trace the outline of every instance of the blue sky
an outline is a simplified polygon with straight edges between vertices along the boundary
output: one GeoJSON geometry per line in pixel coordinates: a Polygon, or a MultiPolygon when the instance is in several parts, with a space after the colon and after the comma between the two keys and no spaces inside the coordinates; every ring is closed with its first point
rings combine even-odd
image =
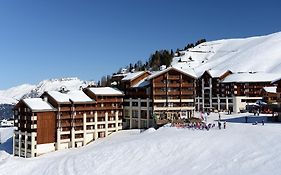
{"type": "Polygon", "coordinates": [[[115,1],[99,0],[0,0],[0,59],[1,63],[0,74],[0,90],[25,83],[35,84],[44,79],[67,77],[78,77],[84,80],[97,80],[102,76],[116,71],[121,67],[140,60],[145,61],[156,49],[170,49],[183,48],[186,44],[202,38],[209,40],[252,36],[268,34],[281,31],[281,2],[277,0],[257,1],[250,1],[238,0],[234,1],[216,0],[209,1],[167,0],[121,0],[115,1]]]}

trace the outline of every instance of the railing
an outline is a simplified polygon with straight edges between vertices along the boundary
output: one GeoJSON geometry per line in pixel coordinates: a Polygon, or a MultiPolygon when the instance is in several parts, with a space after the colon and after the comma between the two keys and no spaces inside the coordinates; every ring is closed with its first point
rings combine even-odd
{"type": "Polygon", "coordinates": [[[180,87],[180,83],[170,83],[166,86],[169,87],[180,87]]]}
{"type": "Polygon", "coordinates": [[[154,87],[166,87],[166,84],[164,83],[154,83],[154,87]]]}
{"type": "Polygon", "coordinates": [[[169,94],[167,95],[180,95],[180,91],[171,91],[167,93],[169,94]]]}
{"type": "Polygon", "coordinates": [[[193,95],[195,93],[192,91],[182,91],[182,93],[180,94],[185,95],[193,95]]]}
{"type": "Polygon", "coordinates": [[[119,98],[115,99],[99,99],[96,101],[101,102],[105,103],[108,102],[112,103],[112,102],[116,103],[120,103],[124,101],[123,100],[119,98]]]}
{"type": "Polygon", "coordinates": [[[168,78],[170,80],[179,80],[180,78],[180,76],[178,75],[169,75],[168,78]]]}
{"type": "Polygon", "coordinates": [[[154,93],[152,94],[157,95],[166,95],[166,91],[154,91],[154,93]]]}
{"type": "Polygon", "coordinates": [[[182,83],[182,85],[181,83],[182,87],[193,87],[193,83],[182,83]]]}

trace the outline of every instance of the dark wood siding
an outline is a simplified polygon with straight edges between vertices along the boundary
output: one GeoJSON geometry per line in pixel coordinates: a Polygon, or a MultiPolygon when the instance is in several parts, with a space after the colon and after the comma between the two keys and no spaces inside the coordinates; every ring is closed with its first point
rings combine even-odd
{"type": "Polygon", "coordinates": [[[55,142],[56,134],[56,117],[54,112],[45,112],[41,113],[37,113],[37,144],[42,144],[55,142]]]}

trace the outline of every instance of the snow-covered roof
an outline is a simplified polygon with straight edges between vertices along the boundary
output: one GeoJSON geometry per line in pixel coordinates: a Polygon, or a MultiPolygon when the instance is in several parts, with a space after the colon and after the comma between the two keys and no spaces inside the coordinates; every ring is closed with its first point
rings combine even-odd
{"type": "Polygon", "coordinates": [[[218,78],[225,74],[225,73],[229,71],[230,70],[217,70],[211,69],[207,71],[210,75],[212,78],[218,78]]]}
{"type": "Polygon", "coordinates": [[[266,87],[262,88],[266,91],[264,92],[272,93],[276,93],[277,91],[277,87],[275,86],[269,86],[271,87],[266,87]]]}
{"type": "Polygon", "coordinates": [[[115,88],[107,87],[97,87],[95,88],[89,88],[90,91],[96,95],[110,96],[111,95],[117,96],[121,96],[125,94],[121,91],[115,88]]]}
{"type": "Polygon", "coordinates": [[[23,99],[23,102],[33,111],[54,111],[55,109],[47,102],[40,98],[30,98],[26,99],[23,99]]]}
{"type": "Polygon", "coordinates": [[[55,100],[59,103],[68,103],[72,102],[76,103],[89,102],[93,102],[93,100],[89,97],[82,91],[78,90],[73,90],[75,91],[71,91],[64,93],[63,93],[56,91],[48,91],[47,93],[55,100]]]}
{"type": "Polygon", "coordinates": [[[59,103],[70,103],[69,98],[69,96],[63,93],[61,93],[57,91],[48,91],[47,93],[55,100],[59,103]]]}
{"type": "Polygon", "coordinates": [[[122,81],[130,81],[135,79],[136,78],[137,78],[142,75],[145,71],[140,71],[138,72],[128,73],[127,76],[122,79],[122,81]]]}
{"type": "Polygon", "coordinates": [[[127,76],[127,73],[122,74],[121,72],[120,74],[116,74],[111,77],[123,77],[127,76]]]}
{"type": "Polygon", "coordinates": [[[70,100],[75,103],[84,102],[93,102],[93,100],[89,97],[82,91],[78,90],[74,91],[70,91],[69,93],[66,94],[69,95],[70,100]]]}
{"type": "Polygon", "coordinates": [[[247,72],[245,73],[235,73],[228,76],[222,81],[223,83],[240,82],[271,82],[277,78],[281,76],[279,74],[267,73],[261,72],[251,73],[247,72]]]}
{"type": "Polygon", "coordinates": [[[194,78],[197,78],[197,76],[194,70],[189,68],[186,68],[175,66],[174,67],[170,67],[164,70],[160,71],[153,72],[148,78],[148,80],[152,79],[158,76],[171,70],[175,70],[184,74],[190,76],[194,78]]]}

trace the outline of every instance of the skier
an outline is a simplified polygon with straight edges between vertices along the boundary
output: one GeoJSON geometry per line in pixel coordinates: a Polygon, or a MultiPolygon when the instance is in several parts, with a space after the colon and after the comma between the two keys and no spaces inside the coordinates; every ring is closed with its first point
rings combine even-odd
{"type": "Polygon", "coordinates": [[[264,120],[262,120],[262,125],[264,125],[264,120]]]}
{"type": "Polygon", "coordinates": [[[224,129],[226,129],[226,121],[224,121],[224,129]]]}

